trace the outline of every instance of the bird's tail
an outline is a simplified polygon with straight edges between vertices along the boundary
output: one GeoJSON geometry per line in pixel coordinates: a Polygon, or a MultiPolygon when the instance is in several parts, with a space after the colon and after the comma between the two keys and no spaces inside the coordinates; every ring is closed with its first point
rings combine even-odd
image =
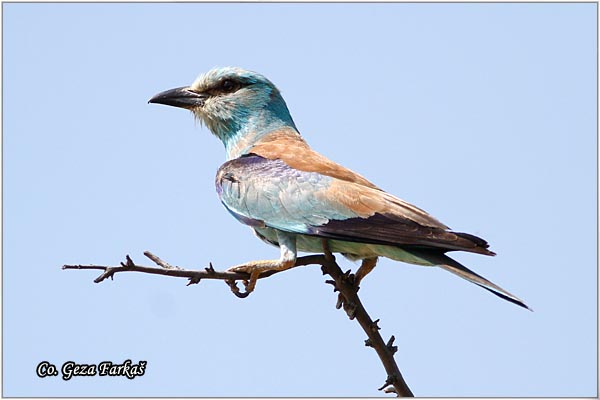
{"type": "Polygon", "coordinates": [[[453,259],[443,254],[433,254],[419,255],[423,258],[450,272],[454,273],[460,277],[469,281],[487,290],[501,298],[531,311],[534,311],[526,305],[522,300],[483,277],[472,271],[453,259]]]}

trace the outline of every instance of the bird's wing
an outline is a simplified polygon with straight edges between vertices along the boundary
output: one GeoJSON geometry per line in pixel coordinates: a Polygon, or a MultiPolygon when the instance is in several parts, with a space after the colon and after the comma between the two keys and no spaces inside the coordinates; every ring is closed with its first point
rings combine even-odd
{"type": "Polygon", "coordinates": [[[244,223],[255,227],[266,226],[285,231],[347,241],[400,246],[414,246],[439,249],[443,251],[461,250],[491,255],[484,240],[471,235],[451,232],[445,226],[422,210],[377,188],[346,180],[318,172],[296,169],[281,159],[269,159],[253,153],[226,163],[217,172],[216,185],[221,201],[234,216],[244,223]]]}
{"type": "Polygon", "coordinates": [[[334,178],[331,193],[340,197],[342,202],[351,203],[361,217],[370,216],[373,210],[381,210],[386,207],[380,202],[385,198],[384,203],[395,204],[397,211],[403,216],[409,215],[412,220],[424,226],[445,229],[449,228],[424,211],[400,199],[386,193],[361,175],[330,160],[324,156],[311,149],[295,130],[283,128],[267,135],[251,148],[248,153],[258,155],[269,160],[282,160],[286,165],[295,170],[305,172],[313,172],[329,177],[334,178]],[[363,186],[372,190],[364,190],[361,195],[359,186],[363,186]],[[375,203],[378,199],[380,204],[375,203]],[[352,183],[357,185],[347,185],[352,183]],[[346,191],[351,191],[344,195],[346,191]]]}
{"type": "Polygon", "coordinates": [[[248,152],[272,160],[279,159],[283,161],[288,165],[296,170],[308,172],[315,172],[345,181],[352,182],[376,189],[380,189],[362,176],[332,161],[311,149],[308,145],[296,131],[290,128],[284,128],[271,132],[259,140],[248,152]]]}

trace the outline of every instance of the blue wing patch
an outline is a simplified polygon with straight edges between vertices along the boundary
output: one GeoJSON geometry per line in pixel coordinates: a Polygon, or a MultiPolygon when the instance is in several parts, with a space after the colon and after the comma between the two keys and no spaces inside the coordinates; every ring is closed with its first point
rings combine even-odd
{"type": "Polygon", "coordinates": [[[215,182],[217,192],[222,203],[240,222],[252,226],[265,226],[295,233],[309,233],[312,227],[324,225],[331,219],[342,219],[356,217],[355,213],[343,207],[324,200],[326,196],[318,196],[328,189],[333,178],[313,172],[307,172],[295,170],[280,160],[272,160],[251,154],[226,162],[218,170],[215,182]]]}

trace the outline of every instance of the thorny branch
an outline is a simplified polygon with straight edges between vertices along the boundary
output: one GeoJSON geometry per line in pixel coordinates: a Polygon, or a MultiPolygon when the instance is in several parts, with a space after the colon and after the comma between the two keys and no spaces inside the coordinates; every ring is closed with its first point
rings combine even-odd
{"type": "MultiPolygon", "coordinates": [[[[236,296],[243,298],[247,297],[249,293],[245,292],[240,292],[235,282],[237,280],[241,280],[246,283],[250,276],[249,274],[241,272],[221,271],[216,271],[211,264],[202,270],[190,270],[171,265],[161,259],[149,251],[145,251],[144,255],[157,264],[161,268],[136,265],[128,254],[125,261],[118,266],[86,265],[63,265],[62,269],[73,269],[100,270],[105,271],[93,281],[98,284],[108,278],[112,279],[115,274],[121,272],[136,272],[186,278],[189,279],[188,285],[199,283],[202,279],[211,279],[222,280],[226,282],[236,296]]],[[[294,267],[303,266],[314,264],[320,264],[321,255],[312,255],[298,258],[294,267]]],[[[265,278],[281,271],[267,271],[259,276],[259,279],[265,278]]]]}
{"type": "Polygon", "coordinates": [[[355,286],[353,277],[348,270],[345,274],[336,262],[335,258],[328,248],[327,241],[323,239],[323,246],[324,252],[322,266],[323,273],[331,276],[335,281],[326,281],[334,286],[334,291],[339,291],[344,299],[338,300],[337,308],[343,306],[350,319],[356,319],[369,338],[365,341],[365,345],[374,348],[383,364],[388,376],[383,386],[377,390],[385,390],[385,392],[395,392],[398,397],[413,397],[413,394],[404,379],[397,365],[393,356],[397,350],[397,346],[393,346],[394,337],[393,335],[386,344],[379,333],[380,328],[378,325],[379,320],[373,321],[362,304],[358,295],[358,287],[355,286]]]}
{"type": "MultiPolygon", "coordinates": [[[[343,307],[350,319],[356,319],[369,338],[365,341],[365,345],[375,349],[388,375],[384,385],[378,389],[388,393],[396,393],[398,397],[414,397],[403,378],[393,356],[397,349],[393,344],[395,339],[393,335],[386,344],[379,333],[378,320],[373,321],[363,306],[358,295],[358,288],[354,283],[354,275],[348,271],[344,273],[336,262],[334,257],[328,248],[327,241],[323,239],[323,254],[298,257],[294,266],[320,265],[324,275],[330,275],[333,279],[325,282],[334,286],[334,290],[340,293],[336,307],[343,307]]],[[[151,267],[136,265],[130,257],[126,255],[126,261],[117,266],[85,265],[63,265],[61,269],[74,269],[97,270],[104,271],[93,281],[98,284],[108,278],[112,279],[117,272],[138,272],[177,277],[188,278],[188,285],[199,283],[203,279],[210,279],[223,280],[237,297],[244,298],[250,294],[246,291],[241,292],[237,285],[236,281],[241,279],[246,287],[250,275],[242,272],[216,271],[211,264],[202,270],[190,270],[171,265],[150,252],[145,250],[144,255],[160,267],[151,267]]],[[[263,279],[281,271],[266,271],[260,275],[258,279],[263,279]]]]}

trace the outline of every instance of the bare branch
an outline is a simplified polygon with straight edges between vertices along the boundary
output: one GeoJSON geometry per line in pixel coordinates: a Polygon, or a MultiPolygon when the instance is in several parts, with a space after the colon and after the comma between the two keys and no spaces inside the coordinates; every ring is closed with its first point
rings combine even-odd
{"type": "MultiPolygon", "coordinates": [[[[191,281],[187,284],[199,283],[201,279],[232,280],[248,280],[250,275],[242,272],[220,271],[215,271],[211,264],[203,270],[190,270],[172,266],[147,250],[144,254],[153,261],[163,268],[143,266],[135,264],[127,254],[126,259],[126,263],[122,263],[118,266],[84,265],[63,265],[61,269],[100,270],[105,271],[93,281],[98,284],[108,278],[113,278],[114,274],[121,272],[138,272],[176,277],[187,278],[191,281]]],[[[294,267],[303,266],[314,264],[319,264],[319,256],[312,255],[298,258],[294,267]]],[[[265,278],[281,271],[276,270],[263,272],[259,277],[259,279],[265,278]]]]}
{"type": "MultiPolygon", "coordinates": [[[[387,378],[383,386],[378,389],[388,393],[396,393],[398,397],[414,397],[403,378],[393,356],[397,349],[393,344],[395,339],[392,335],[386,344],[379,333],[378,320],[373,321],[367,313],[358,296],[358,287],[355,283],[354,275],[350,271],[342,272],[333,255],[330,251],[326,239],[323,243],[324,254],[305,256],[297,258],[294,267],[313,265],[321,265],[323,273],[331,276],[334,280],[326,280],[326,284],[331,284],[334,288],[334,292],[339,292],[336,308],[343,307],[349,318],[357,320],[368,337],[364,344],[375,349],[387,373],[387,378]]],[[[62,269],[99,270],[104,272],[93,281],[99,283],[108,278],[112,279],[116,273],[125,272],[138,272],[176,277],[188,278],[188,285],[199,283],[203,279],[210,279],[223,280],[237,297],[244,298],[250,294],[246,291],[242,292],[238,287],[236,281],[241,280],[246,285],[251,276],[247,273],[226,271],[216,271],[211,263],[202,270],[189,270],[171,265],[150,252],[146,250],[143,254],[160,267],[137,266],[127,254],[125,262],[117,266],[83,265],[63,265],[62,269]]],[[[271,270],[261,274],[258,279],[265,278],[282,271],[271,270]]]]}
{"type": "Polygon", "coordinates": [[[343,272],[335,261],[335,258],[329,249],[327,241],[323,239],[324,261],[322,265],[323,271],[332,277],[335,283],[334,287],[343,297],[343,304],[346,311],[351,319],[356,319],[368,337],[365,344],[375,349],[388,375],[385,384],[378,390],[383,390],[391,385],[395,388],[393,391],[389,389],[385,392],[394,392],[400,397],[415,397],[404,380],[404,379],[395,361],[393,356],[397,349],[393,344],[395,338],[392,336],[386,345],[379,333],[379,328],[378,324],[379,320],[373,321],[363,306],[358,295],[358,290],[349,274],[343,272]]]}

